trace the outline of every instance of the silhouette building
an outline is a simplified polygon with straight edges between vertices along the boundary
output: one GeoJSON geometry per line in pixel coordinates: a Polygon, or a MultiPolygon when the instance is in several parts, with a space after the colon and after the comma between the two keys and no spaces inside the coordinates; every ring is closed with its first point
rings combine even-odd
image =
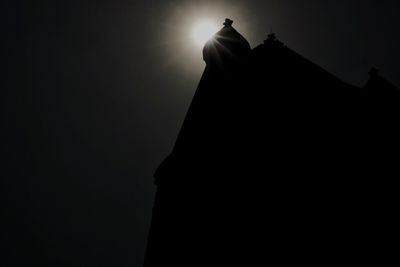
{"type": "Polygon", "coordinates": [[[288,48],[271,33],[263,43],[252,49],[244,37],[233,28],[231,20],[226,19],[224,27],[207,42],[202,52],[206,66],[172,152],[159,166],[155,174],[157,189],[144,266],[253,266],[267,264],[303,263],[314,264],[359,262],[363,259],[382,264],[386,247],[382,237],[387,236],[392,220],[394,197],[391,172],[395,170],[396,162],[391,153],[397,153],[399,132],[397,128],[399,92],[397,88],[381,77],[376,69],[371,69],[369,82],[362,88],[350,85],[288,48]]]}

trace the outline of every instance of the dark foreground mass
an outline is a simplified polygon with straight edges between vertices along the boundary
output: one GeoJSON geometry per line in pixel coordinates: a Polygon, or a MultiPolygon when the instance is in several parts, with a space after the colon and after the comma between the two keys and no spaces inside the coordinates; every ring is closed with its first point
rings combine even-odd
{"type": "Polygon", "coordinates": [[[173,150],[157,170],[155,176],[157,191],[144,266],[232,266],[260,266],[290,263],[321,264],[334,263],[384,263],[394,251],[389,242],[394,233],[396,205],[395,183],[398,177],[397,160],[399,133],[397,126],[400,114],[398,89],[382,78],[376,70],[372,70],[370,79],[363,89],[349,85],[288,48],[271,34],[265,42],[253,49],[227,20],[223,29],[206,44],[203,53],[207,65],[173,150]]]}

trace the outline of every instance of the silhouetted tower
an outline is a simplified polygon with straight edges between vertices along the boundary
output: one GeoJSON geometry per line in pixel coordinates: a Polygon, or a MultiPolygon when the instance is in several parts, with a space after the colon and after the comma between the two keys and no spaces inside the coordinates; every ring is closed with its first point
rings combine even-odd
{"type": "Polygon", "coordinates": [[[192,164],[205,164],[205,162],[212,162],[213,153],[215,155],[219,146],[224,142],[225,134],[229,130],[226,124],[231,116],[230,112],[235,112],[237,103],[231,101],[237,96],[235,94],[241,89],[237,75],[243,76],[243,64],[250,54],[251,49],[247,40],[232,27],[233,20],[226,19],[224,27],[211,38],[205,45],[203,51],[203,57],[206,63],[206,67],[202,76],[178,137],[174,148],[171,154],[158,169],[155,175],[157,181],[164,180],[163,176],[170,176],[168,172],[172,169],[178,169],[187,168],[190,170],[197,167],[192,164]],[[197,159],[201,158],[203,154],[207,154],[207,158],[202,158],[199,163],[197,159]],[[225,124],[221,124],[224,120],[225,124]]]}
{"type": "Polygon", "coordinates": [[[154,206],[152,222],[145,261],[145,266],[192,266],[193,258],[198,263],[208,264],[213,254],[218,252],[218,248],[213,245],[214,234],[220,222],[210,223],[218,214],[216,207],[220,201],[222,185],[227,183],[221,177],[228,166],[223,166],[221,159],[226,158],[227,150],[233,145],[228,138],[235,129],[233,117],[237,109],[235,98],[240,87],[240,80],[236,75],[243,75],[243,64],[248,59],[251,49],[247,40],[232,27],[233,20],[226,19],[223,28],[212,37],[205,45],[203,51],[203,56],[206,66],[172,152],[157,169],[155,176],[157,187],[156,200],[154,206]]]}

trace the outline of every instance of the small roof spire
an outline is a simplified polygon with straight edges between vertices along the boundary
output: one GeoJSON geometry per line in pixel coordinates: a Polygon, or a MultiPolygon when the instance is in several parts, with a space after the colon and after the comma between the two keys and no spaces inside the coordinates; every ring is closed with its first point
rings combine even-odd
{"type": "Polygon", "coordinates": [[[269,34],[268,35],[268,36],[267,40],[276,41],[277,39],[276,34],[272,32],[269,34]]]}
{"type": "Polygon", "coordinates": [[[268,36],[266,40],[264,40],[264,44],[266,45],[270,45],[272,44],[278,46],[284,46],[284,43],[278,40],[278,38],[277,38],[275,33],[271,32],[268,36]]]}
{"type": "Polygon", "coordinates": [[[232,20],[228,18],[226,18],[224,23],[222,24],[226,27],[231,27],[233,23],[233,20],[232,20]]]}
{"type": "Polygon", "coordinates": [[[369,72],[370,76],[375,77],[379,75],[379,69],[378,69],[374,67],[373,66],[369,72]]]}

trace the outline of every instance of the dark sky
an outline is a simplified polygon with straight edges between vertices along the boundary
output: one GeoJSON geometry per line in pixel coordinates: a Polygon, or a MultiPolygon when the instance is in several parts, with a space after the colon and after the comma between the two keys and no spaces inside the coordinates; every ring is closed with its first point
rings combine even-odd
{"type": "Polygon", "coordinates": [[[361,86],[367,81],[369,68],[375,65],[388,80],[400,87],[399,2],[395,0],[333,1],[293,1],[99,1],[6,1],[2,3],[2,61],[7,69],[1,82],[2,126],[3,168],[2,181],[8,218],[3,229],[8,229],[4,243],[16,267],[38,261],[44,266],[140,266],[143,257],[155,188],[152,183],[152,175],[156,167],[171,150],[204,66],[200,48],[193,45],[189,32],[196,19],[203,16],[210,16],[222,23],[226,16],[234,19],[234,25],[254,47],[263,41],[271,30],[288,46],[353,85],[361,86]]]}

